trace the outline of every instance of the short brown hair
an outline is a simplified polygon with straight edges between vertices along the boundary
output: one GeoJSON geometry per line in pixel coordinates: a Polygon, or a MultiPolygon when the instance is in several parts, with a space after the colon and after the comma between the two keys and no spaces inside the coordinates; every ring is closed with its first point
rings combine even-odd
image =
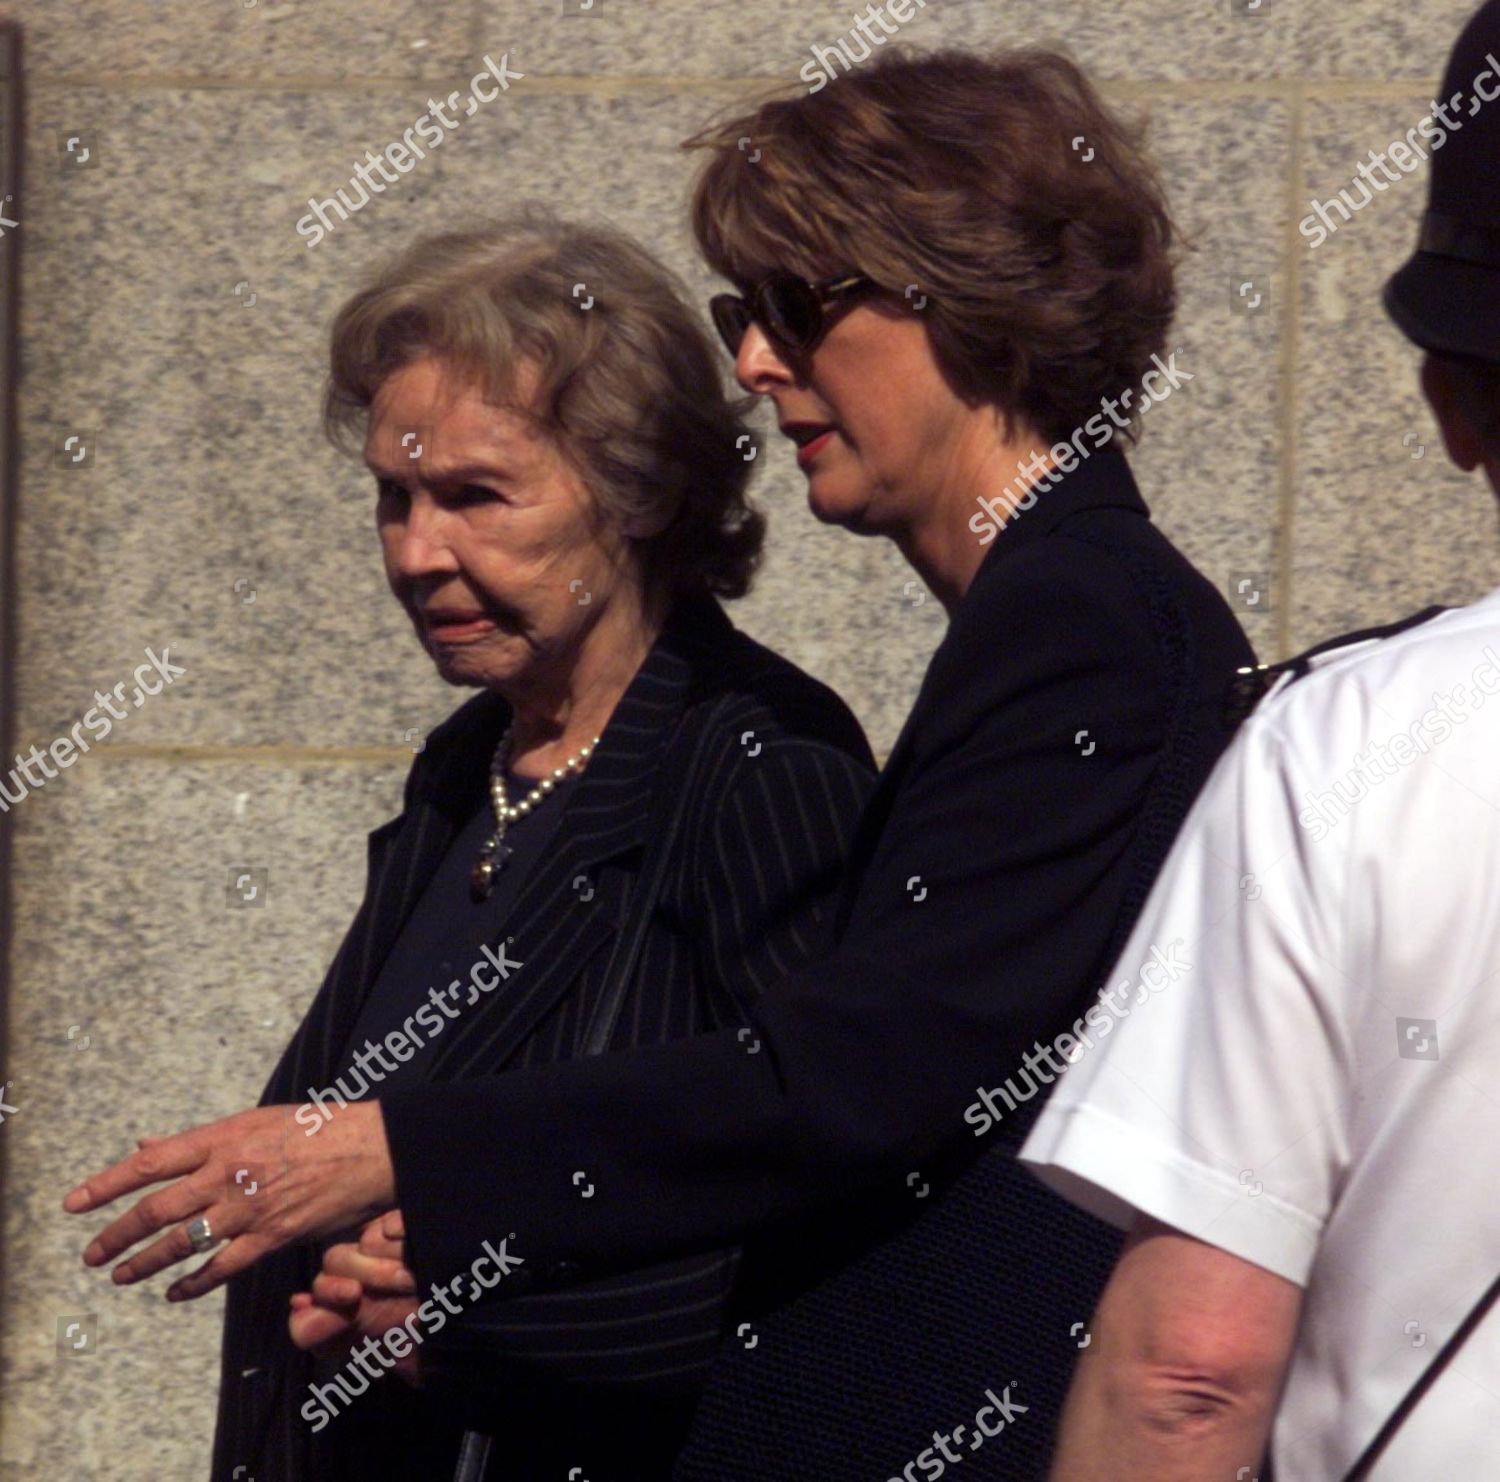
{"type": "Polygon", "coordinates": [[[713,149],[693,192],[692,225],[702,252],[715,271],[746,286],[779,267],[813,279],[856,270],[916,305],[919,292],[935,356],[958,395],[1023,418],[1050,440],[1065,439],[1126,385],[1139,382],[1164,342],[1175,311],[1173,227],[1159,179],[1141,149],[1141,130],[1114,116],[1073,61],[1052,49],[1026,48],[979,54],[950,48],[920,55],[891,43],[866,64],[805,96],[769,98],[749,113],[706,127],[682,146],[713,149]]]}
{"type": "Polygon", "coordinates": [[[331,330],[330,369],[323,410],[325,431],[346,452],[363,436],[373,397],[392,372],[427,354],[451,363],[491,401],[531,417],[579,471],[599,512],[622,528],[655,532],[633,538],[648,593],[742,595],[749,589],[764,540],[765,519],[747,503],[752,437],[745,415],[754,398],[726,395],[724,366],[677,278],[634,240],[611,227],[563,222],[541,205],[531,205],[507,219],[419,238],[383,267],[339,310],[331,330]],[[524,361],[539,373],[530,404],[520,405],[519,376],[524,361]]]}

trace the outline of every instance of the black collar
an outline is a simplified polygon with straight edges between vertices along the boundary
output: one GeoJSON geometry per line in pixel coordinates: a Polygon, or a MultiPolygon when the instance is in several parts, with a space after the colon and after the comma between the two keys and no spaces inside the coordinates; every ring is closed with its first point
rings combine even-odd
{"type": "Polygon", "coordinates": [[[1057,529],[1064,521],[1084,510],[1115,506],[1149,518],[1149,511],[1138,489],[1126,457],[1120,450],[1109,445],[1079,461],[1076,467],[1048,488],[1037,490],[1035,504],[1015,511],[996,534],[974,578],[974,584],[989,576],[1007,554],[1057,529]]]}

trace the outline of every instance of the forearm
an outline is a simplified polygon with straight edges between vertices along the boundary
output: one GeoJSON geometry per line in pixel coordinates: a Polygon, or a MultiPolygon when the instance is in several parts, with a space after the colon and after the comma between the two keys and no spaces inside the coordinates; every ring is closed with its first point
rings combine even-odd
{"type": "Polygon", "coordinates": [[[1255,1477],[1263,1455],[1300,1315],[1301,1289],[1281,1276],[1144,1216],[1127,1242],[1090,1325],[1093,1342],[1080,1358],[1064,1411],[1052,1473],[1053,1482],[1137,1482],[1204,1482],[1255,1477]]]}
{"type": "Polygon", "coordinates": [[[1264,1388],[1250,1395],[1236,1393],[1206,1375],[1153,1373],[1130,1363],[1113,1370],[1103,1353],[1096,1359],[1081,1359],[1064,1413],[1051,1475],[1053,1482],[1135,1482],[1144,1477],[1156,1482],[1202,1482],[1255,1477],[1267,1446],[1274,1405],[1274,1389],[1264,1388]]]}
{"type": "Polygon", "coordinates": [[[581,1280],[742,1241],[768,1226],[816,1218],[852,1197],[904,1192],[913,1171],[930,1178],[939,1160],[982,1147],[964,1116],[979,1087],[993,1086],[1083,1013],[1099,968],[1117,880],[1072,895],[1081,919],[1101,925],[1059,938],[1033,930],[1024,902],[977,900],[944,877],[937,844],[929,844],[931,862],[895,863],[897,880],[869,910],[885,918],[879,942],[856,921],[851,943],[763,995],[743,1029],[470,1080],[394,1089],[382,1102],[414,1264],[425,1282],[444,1279],[473,1259],[481,1238],[507,1235],[542,1284],[552,1262],[575,1262],[581,1280]],[[933,897],[915,905],[901,887],[909,869],[934,881],[933,897]]]}
{"type": "Polygon", "coordinates": [[[972,1016],[942,1011],[900,981],[879,1010],[872,1004],[857,1042],[817,1011],[759,1022],[746,1039],[726,1031],[660,1046],[467,1081],[415,1086],[386,1098],[386,1120],[413,1262],[423,1281],[440,1280],[465,1265],[483,1236],[515,1235],[511,1248],[531,1262],[529,1283],[511,1283],[508,1295],[566,1279],[549,1273],[557,1262],[574,1262],[573,1282],[732,1244],[767,1224],[833,1209],[853,1189],[902,1182],[910,1168],[964,1131],[960,1113],[974,1082],[945,1057],[915,1065],[909,1049],[920,1026],[935,1040],[973,1040],[972,1016]],[[483,1177],[455,1177],[463,1169],[483,1169],[483,1177]]]}

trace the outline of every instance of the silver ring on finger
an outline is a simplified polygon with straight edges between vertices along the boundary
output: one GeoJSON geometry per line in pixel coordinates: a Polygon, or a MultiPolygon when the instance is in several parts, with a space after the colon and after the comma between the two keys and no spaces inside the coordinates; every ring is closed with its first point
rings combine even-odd
{"type": "Polygon", "coordinates": [[[212,1248],[218,1242],[213,1233],[207,1216],[200,1215],[187,1224],[187,1232],[192,1250],[195,1254],[201,1254],[212,1248]]]}

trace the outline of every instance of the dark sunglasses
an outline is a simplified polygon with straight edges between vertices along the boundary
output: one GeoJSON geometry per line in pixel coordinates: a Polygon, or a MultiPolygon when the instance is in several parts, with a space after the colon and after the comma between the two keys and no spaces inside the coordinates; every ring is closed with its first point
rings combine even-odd
{"type": "Polygon", "coordinates": [[[736,294],[719,294],[710,299],[710,313],[731,356],[737,356],[745,333],[752,322],[759,324],[769,337],[784,349],[804,353],[812,349],[828,327],[826,309],[837,300],[858,289],[878,286],[861,273],[810,282],[789,272],[776,271],[761,281],[747,298],[736,294]]]}

